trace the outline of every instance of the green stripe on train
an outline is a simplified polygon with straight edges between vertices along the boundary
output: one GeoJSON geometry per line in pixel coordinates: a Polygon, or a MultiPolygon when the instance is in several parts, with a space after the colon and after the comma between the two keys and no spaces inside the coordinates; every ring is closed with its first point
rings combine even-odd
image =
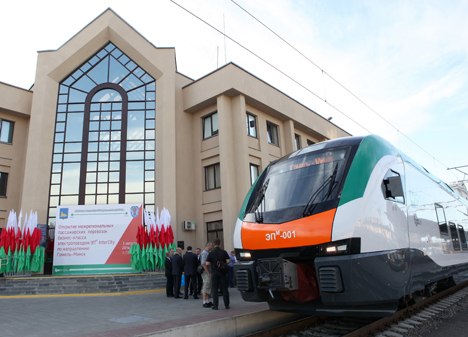
{"type": "Polygon", "coordinates": [[[368,181],[373,170],[378,161],[383,157],[387,155],[397,155],[398,153],[395,147],[379,136],[371,135],[363,139],[357,151],[347,177],[345,183],[339,205],[340,206],[358,198],[363,197],[368,181]]]}

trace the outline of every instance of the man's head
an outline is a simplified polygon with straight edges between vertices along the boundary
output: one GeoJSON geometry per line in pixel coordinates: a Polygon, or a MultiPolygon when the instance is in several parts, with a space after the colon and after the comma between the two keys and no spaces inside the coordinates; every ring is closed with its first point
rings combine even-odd
{"type": "Polygon", "coordinates": [[[177,247],[176,251],[180,256],[182,252],[182,248],[181,247],[177,247]]]}
{"type": "Polygon", "coordinates": [[[213,244],[209,241],[205,244],[205,248],[207,251],[211,251],[213,247],[213,244]]]}
{"type": "Polygon", "coordinates": [[[231,251],[231,255],[234,256],[235,255],[235,251],[231,251]]]}
{"type": "Polygon", "coordinates": [[[192,251],[192,246],[188,246],[187,248],[187,252],[192,251]]]}
{"type": "Polygon", "coordinates": [[[174,250],[172,247],[170,250],[170,256],[173,256],[174,254],[174,250]]]}
{"type": "Polygon", "coordinates": [[[196,255],[200,255],[201,251],[201,249],[200,248],[196,248],[196,255]]]}
{"type": "Polygon", "coordinates": [[[218,238],[217,237],[214,241],[214,245],[215,247],[219,247],[221,244],[221,240],[218,238]]]}
{"type": "Polygon", "coordinates": [[[167,252],[166,253],[166,257],[169,258],[171,257],[171,252],[169,251],[167,252]]]}

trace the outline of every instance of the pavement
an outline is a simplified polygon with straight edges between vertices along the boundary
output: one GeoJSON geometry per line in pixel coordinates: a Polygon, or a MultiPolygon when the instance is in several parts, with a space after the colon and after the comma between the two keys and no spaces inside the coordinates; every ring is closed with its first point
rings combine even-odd
{"type": "Polygon", "coordinates": [[[167,297],[163,288],[149,293],[125,295],[89,296],[72,295],[65,297],[48,297],[4,298],[0,299],[0,336],[4,337],[15,336],[29,337],[36,336],[57,336],[70,337],[75,336],[98,337],[124,337],[140,335],[193,324],[221,319],[268,309],[267,303],[260,303],[244,302],[238,290],[232,287],[229,291],[231,305],[229,310],[224,309],[221,295],[219,311],[203,308],[201,299],[176,299],[167,297]]]}

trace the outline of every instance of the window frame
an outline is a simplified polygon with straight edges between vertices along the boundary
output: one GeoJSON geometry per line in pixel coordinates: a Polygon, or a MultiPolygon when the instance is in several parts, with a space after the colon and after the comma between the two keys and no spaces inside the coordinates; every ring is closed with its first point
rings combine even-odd
{"type": "Polygon", "coordinates": [[[435,208],[435,211],[438,225],[440,234],[443,236],[447,236],[449,235],[449,231],[448,224],[446,219],[445,210],[443,206],[437,203],[434,204],[435,208]],[[444,218],[443,220],[445,221],[440,221],[443,219],[439,219],[439,214],[437,210],[437,208],[438,208],[442,209],[442,213],[444,218]],[[444,228],[444,230],[441,229],[444,228]]]}
{"type": "Polygon", "coordinates": [[[404,205],[406,201],[404,187],[402,179],[401,174],[392,169],[388,169],[382,181],[381,188],[383,196],[386,200],[399,203],[404,205]],[[389,192],[388,188],[388,185],[390,185],[390,178],[398,178],[399,183],[402,191],[402,195],[388,196],[386,195],[387,189],[389,192]]]}
{"type": "Polygon", "coordinates": [[[300,135],[295,133],[295,145],[296,151],[300,150],[302,148],[301,145],[301,137],[300,135]]]}
{"type": "Polygon", "coordinates": [[[218,111],[215,111],[206,116],[202,117],[202,134],[203,140],[205,140],[219,135],[219,125],[218,123],[218,128],[215,130],[213,130],[213,115],[218,114],[218,111]],[[205,136],[205,120],[208,120],[206,119],[210,119],[210,121],[211,131],[210,129],[211,135],[206,137],[205,136]]]}
{"type": "Polygon", "coordinates": [[[251,186],[253,185],[256,180],[259,176],[260,171],[259,169],[259,165],[257,165],[250,163],[249,170],[250,168],[250,178],[251,186]],[[252,168],[256,168],[257,174],[257,176],[254,180],[253,177],[252,172],[252,168]]]}
{"type": "Polygon", "coordinates": [[[266,122],[267,126],[267,133],[268,143],[279,147],[279,137],[278,133],[279,126],[269,121],[266,122]],[[273,141],[275,141],[271,136],[271,131],[272,131],[275,130],[276,132],[276,143],[273,141]],[[270,140],[271,138],[271,142],[270,140]]]}
{"type": "Polygon", "coordinates": [[[461,244],[460,239],[458,235],[458,229],[455,223],[450,221],[449,220],[449,225],[450,235],[454,251],[460,251],[461,249],[461,244]]]}
{"type": "Polygon", "coordinates": [[[12,144],[14,129],[15,122],[7,119],[0,118],[0,143],[5,144],[12,144]],[[1,140],[3,126],[3,122],[6,122],[10,124],[10,126],[8,138],[9,141],[5,141],[7,142],[1,140]]]}
{"type": "Polygon", "coordinates": [[[217,189],[221,188],[221,184],[220,167],[220,163],[216,163],[216,164],[205,166],[205,191],[208,191],[217,189]],[[208,170],[213,167],[214,171],[213,178],[214,176],[213,188],[209,188],[208,185],[209,180],[208,175],[208,170]],[[217,185],[217,180],[218,182],[217,176],[219,179],[219,185],[217,185]]]}
{"type": "Polygon", "coordinates": [[[247,135],[249,136],[257,139],[258,138],[257,125],[257,120],[256,116],[248,112],[246,114],[247,131],[247,135]],[[255,135],[252,135],[250,132],[250,128],[251,130],[250,124],[251,120],[249,120],[249,117],[253,118],[254,125],[255,135]]]}
{"type": "Polygon", "coordinates": [[[5,172],[0,172],[0,198],[6,198],[7,196],[8,179],[9,173],[5,172]],[[2,181],[4,181],[4,185],[2,188],[2,181]],[[5,178],[2,177],[5,176],[5,178]]]}

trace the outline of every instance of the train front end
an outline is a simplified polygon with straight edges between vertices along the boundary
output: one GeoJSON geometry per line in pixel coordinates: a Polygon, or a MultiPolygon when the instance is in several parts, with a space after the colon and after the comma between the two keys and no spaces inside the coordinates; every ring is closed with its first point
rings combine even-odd
{"type": "Polygon", "coordinates": [[[238,289],[245,301],[268,302],[270,309],[312,315],[358,315],[390,316],[396,309],[396,303],[392,301],[382,301],[378,298],[369,298],[355,291],[355,283],[361,280],[352,269],[366,259],[361,253],[361,237],[350,237],[333,241],[333,226],[345,182],[357,151],[363,139],[362,137],[351,137],[321,143],[307,147],[270,164],[262,173],[247,195],[238,218],[234,235],[234,245],[238,262],[234,266],[238,289]]]}

